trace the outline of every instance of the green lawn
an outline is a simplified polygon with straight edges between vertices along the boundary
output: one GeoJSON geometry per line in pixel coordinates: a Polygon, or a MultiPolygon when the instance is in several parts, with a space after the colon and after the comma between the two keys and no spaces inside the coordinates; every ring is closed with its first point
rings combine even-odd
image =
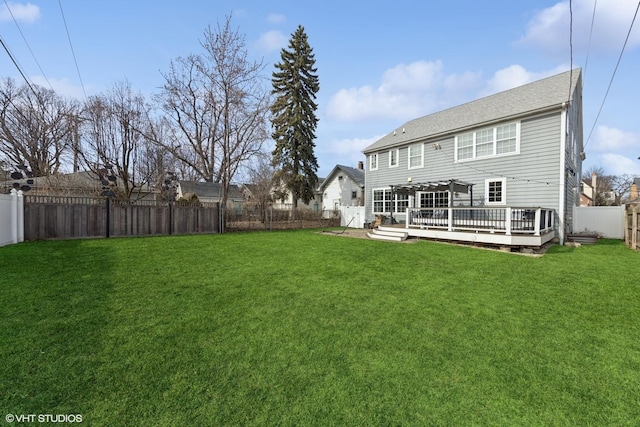
{"type": "Polygon", "coordinates": [[[553,247],[541,258],[422,241],[411,245],[337,237],[303,229],[299,231],[172,237],[34,242],[0,248],[0,425],[5,425],[5,414],[82,414],[84,426],[323,425],[502,425],[640,425],[640,255],[615,240],[578,248],[553,247]]]}

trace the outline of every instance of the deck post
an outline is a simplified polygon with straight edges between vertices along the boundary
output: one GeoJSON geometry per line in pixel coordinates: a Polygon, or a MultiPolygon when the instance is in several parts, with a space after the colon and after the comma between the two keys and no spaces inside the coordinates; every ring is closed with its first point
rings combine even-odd
{"type": "Polygon", "coordinates": [[[507,235],[511,235],[512,227],[512,208],[510,207],[506,207],[505,210],[505,234],[507,235]]]}
{"type": "MultiPolygon", "coordinates": [[[[542,211],[541,213],[541,208],[536,208],[535,212],[534,221],[534,235],[536,236],[540,236],[541,229],[540,222],[542,211]]],[[[545,225],[546,223],[546,218],[545,220],[545,225]]]]}

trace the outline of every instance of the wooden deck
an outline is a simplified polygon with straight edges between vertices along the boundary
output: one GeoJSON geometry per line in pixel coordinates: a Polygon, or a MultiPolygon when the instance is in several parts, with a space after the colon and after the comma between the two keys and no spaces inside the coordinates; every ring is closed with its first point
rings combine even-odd
{"type": "Polygon", "coordinates": [[[404,225],[380,225],[377,230],[384,232],[397,232],[399,226],[411,237],[506,246],[540,247],[555,238],[555,212],[550,209],[531,207],[519,208],[507,207],[452,207],[450,208],[408,209],[406,214],[407,220],[404,225]]]}

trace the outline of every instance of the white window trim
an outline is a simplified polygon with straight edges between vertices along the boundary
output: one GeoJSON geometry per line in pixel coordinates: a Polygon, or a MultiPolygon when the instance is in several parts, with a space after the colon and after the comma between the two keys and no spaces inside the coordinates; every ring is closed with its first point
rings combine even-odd
{"type": "Polygon", "coordinates": [[[489,155],[477,156],[476,147],[477,149],[476,136],[477,132],[487,129],[487,128],[478,129],[462,133],[460,135],[472,133],[473,137],[472,147],[473,153],[471,158],[459,159],[458,156],[458,140],[459,134],[454,137],[454,162],[456,163],[480,160],[497,157],[505,157],[520,154],[521,132],[521,121],[515,122],[516,128],[516,146],[515,150],[510,152],[497,154],[497,127],[505,125],[513,124],[513,122],[509,123],[504,123],[493,126],[493,132],[494,136],[493,145],[493,154],[489,155]]]}
{"type": "Polygon", "coordinates": [[[424,166],[424,156],[425,152],[424,145],[423,143],[417,143],[419,144],[414,144],[409,146],[407,150],[408,168],[409,170],[414,169],[423,168],[424,166]],[[420,164],[417,166],[411,166],[411,148],[413,147],[420,147],[421,151],[420,158],[420,164]]]}
{"type": "Polygon", "coordinates": [[[379,158],[378,153],[373,153],[375,154],[370,154],[369,159],[369,170],[373,171],[374,170],[378,170],[379,158]],[[373,160],[374,157],[375,159],[375,167],[372,166],[373,160]]]}
{"type": "Polygon", "coordinates": [[[389,168],[394,168],[399,166],[399,149],[393,149],[389,151],[389,168]],[[396,163],[395,165],[391,163],[392,156],[392,152],[395,152],[396,163]]]}
{"type": "Polygon", "coordinates": [[[506,185],[507,179],[503,177],[501,178],[493,178],[485,179],[485,204],[489,206],[501,206],[506,205],[506,185]],[[493,182],[501,182],[502,186],[502,200],[499,202],[489,202],[489,184],[493,182]]]}
{"type": "MultiPolygon", "coordinates": [[[[388,187],[383,187],[381,188],[373,188],[371,191],[371,196],[372,203],[371,207],[373,215],[374,214],[379,214],[390,213],[387,211],[376,211],[375,208],[376,203],[375,196],[375,192],[378,191],[382,191],[384,196],[388,190],[390,193],[392,188],[388,187]]],[[[387,201],[383,197],[382,204],[384,210],[387,201]]],[[[392,201],[392,207],[393,205],[393,199],[392,201]]]]}

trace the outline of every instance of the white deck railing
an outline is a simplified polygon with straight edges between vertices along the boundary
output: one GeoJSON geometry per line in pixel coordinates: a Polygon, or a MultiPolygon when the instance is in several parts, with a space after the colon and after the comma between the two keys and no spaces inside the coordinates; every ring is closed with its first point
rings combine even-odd
{"type": "Polygon", "coordinates": [[[506,207],[452,207],[448,208],[408,208],[406,212],[407,216],[406,227],[429,229],[441,229],[449,231],[462,231],[500,233],[508,235],[518,233],[538,236],[554,230],[555,226],[555,217],[553,209],[529,207],[524,208],[506,207]]]}

